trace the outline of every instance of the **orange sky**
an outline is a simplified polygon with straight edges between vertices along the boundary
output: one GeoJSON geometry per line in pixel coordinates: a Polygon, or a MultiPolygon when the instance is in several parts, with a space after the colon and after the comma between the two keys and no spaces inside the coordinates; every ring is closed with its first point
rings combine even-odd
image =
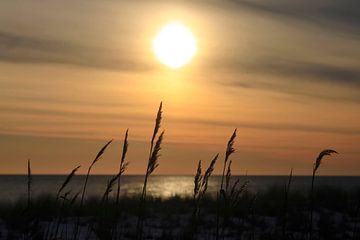
{"type": "Polygon", "coordinates": [[[138,2],[96,1],[86,2],[80,0],[72,2],[7,1],[0,4],[0,173],[25,173],[27,159],[32,158],[34,173],[66,173],[79,163],[85,168],[107,140],[112,138],[116,140],[93,171],[97,173],[115,174],[121,152],[121,142],[125,129],[130,128],[129,143],[130,174],[144,173],[150,138],[159,101],[164,101],[164,118],[165,140],[157,174],[194,174],[198,159],[207,161],[218,152],[224,153],[226,143],[234,128],[238,128],[237,151],[233,158],[233,174],[287,174],[292,166],[295,174],[309,174],[317,154],[325,148],[333,148],[342,154],[326,159],[321,170],[322,175],[358,175],[360,146],[360,53],[359,30],[350,10],[344,16],[340,10],[348,6],[326,1],[309,6],[309,1],[295,1],[290,4],[285,1],[204,1],[200,3],[170,1],[138,2]],[[189,64],[178,70],[171,70],[160,64],[152,52],[151,40],[164,24],[175,19],[182,22],[192,30],[198,41],[198,53],[189,64]]]}

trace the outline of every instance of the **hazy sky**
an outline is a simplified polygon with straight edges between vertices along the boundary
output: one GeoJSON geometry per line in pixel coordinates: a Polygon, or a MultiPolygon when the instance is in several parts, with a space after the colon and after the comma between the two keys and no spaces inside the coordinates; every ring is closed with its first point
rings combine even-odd
{"type": "Polygon", "coordinates": [[[356,0],[311,0],[165,1],[117,1],[85,0],[67,1],[5,0],[0,2],[0,173],[25,173],[27,159],[32,158],[34,173],[66,173],[79,163],[83,165],[82,174],[101,146],[114,137],[116,141],[94,169],[94,173],[116,173],[124,131],[129,128],[129,158],[131,162],[128,173],[137,174],[144,172],[155,115],[160,101],[164,101],[164,118],[165,140],[157,174],[194,174],[198,159],[207,161],[218,152],[224,153],[226,143],[234,128],[238,127],[237,151],[233,158],[233,174],[287,174],[292,166],[295,174],[309,174],[317,154],[325,148],[334,148],[342,154],[325,160],[321,170],[322,175],[341,174],[359,175],[360,166],[360,2],[356,0]],[[180,21],[191,29],[198,41],[198,53],[191,63],[178,70],[171,70],[159,63],[152,51],[151,41],[162,26],[173,20],[180,21]]]}

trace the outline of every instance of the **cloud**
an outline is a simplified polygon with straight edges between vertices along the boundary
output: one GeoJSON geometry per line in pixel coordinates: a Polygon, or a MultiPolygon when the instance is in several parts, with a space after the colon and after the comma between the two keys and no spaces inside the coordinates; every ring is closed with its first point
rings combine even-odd
{"type": "Polygon", "coordinates": [[[136,119],[138,121],[149,121],[153,119],[150,117],[139,114],[135,115],[131,115],[124,113],[99,112],[87,112],[83,111],[65,110],[58,110],[46,108],[32,107],[5,106],[0,106],[0,111],[5,114],[8,113],[20,113],[24,115],[48,116],[63,117],[74,119],[79,119],[83,118],[87,119],[108,120],[116,120],[120,119],[124,120],[125,119],[132,120],[136,119]]]}
{"type": "Polygon", "coordinates": [[[314,85],[319,84],[325,87],[339,87],[354,90],[360,90],[360,68],[353,66],[343,66],[318,62],[291,60],[293,59],[283,59],[273,56],[272,58],[268,57],[258,58],[254,61],[252,60],[247,62],[239,63],[238,68],[249,75],[257,76],[257,80],[253,78],[250,82],[243,78],[238,78],[227,81],[218,81],[219,84],[232,87],[259,89],[279,92],[313,98],[317,98],[326,100],[345,101],[360,103],[360,96],[354,92],[348,91],[348,95],[339,94],[329,91],[319,91],[319,88],[303,88],[304,83],[314,85]]]}
{"type": "Polygon", "coordinates": [[[265,58],[248,64],[245,66],[245,70],[250,72],[257,73],[276,75],[280,76],[289,77],[289,79],[301,79],[305,81],[320,81],[332,84],[337,84],[350,87],[360,88],[360,71],[359,67],[351,66],[346,66],[334,65],[323,63],[299,61],[288,59],[280,59],[275,57],[270,59],[265,58]]]}
{"type": "Polygon", "coordinates": [[[332,127],[328,126],[324,126],[308,125],[292,123],[276,123],[258,122],[224,121],[220,120],[200,119],[191,118],[187,119],[174,119],[174,118],[168,121],[173,121],[183,123],[189,123],[205,125],[221,126],[242,128],[259,129],[267,130],[286,131],[314,132],[321,133],[332,133],[350,135],[360,135],[360,129],[332,127]]]}
{"type": "Polygon", "coordinates": [[[136,54],[131,54],[125,49],[115,51],[102,47],[90,47],[74,44],[67,41],[45,39],[16,34],[8,32],[0,31],[0,61],[3,61],[19,63],[46,63],[67,64],[95,68],[102,68],[114,70],[141,71],[150,71],[152,67],[140,59],[136,57],[136,54]]]}
{"type": "MultiPolygon", "coordinates": [[[[12,100],[28,103],[42,103],[46,102],[47,104],[58,105],[69,105],[79,107],[84,107],[88,106],[97,107],[105,107],[103,106],[110,107],[118,108],[127,107],[139,107],[139,104],[133,102],[122,100],[121,102],[107,101],[99,101],[98,99],[94,100],[86,100],[63,98],[59,98],[55,96],[43,96],[37,95],[33,96],[23,95],[15,95],[11,93],[2,93],[2,97],[5,97],[9,104],[12,100]]],[[[5,84],[0,84],[0,87],[4,87],[5,84]]]]}
{"type": "Polygon", "coordinates": [[[322,0],[318,1],[304,0],[293,1],[283,0],[234,0],[234,2],[242,6],[255,11],[267,12],[274,15],[281,16],[307,22],[311,24],[315,24],[330,28],[333,30],[345,32],[357,35],[359,35],[360,31],[358,27],[360,23],[360,13],[359,15],[360,3],[358,0],[348,0],[344,1],[332,0],[322,0]]]}
{"type": "Polygon", "coordinates": [[[278,65],[271,63],[266,67],[268,68],[263,67],[262,70],[268,73],[273,71],[274,73],[286,76],[293,76],[311,80],[316,79],[320,81],[324,81],[330,83],[334,83],[344,85],[351,87],[360,88],[360,69],[357,67],[347,67],[335,66],[322,63],[318,63],[292,62],[294,63],[287,62],[286,64],[282,64],[278,65]]]}
{"type": "MultiPolygon", "coordinates": [[[[257,122],[235,121],[222,120],[218,119],[194,118],[187,118],[171,117],[166,118],[168,123],[182,123],[200,125],[218,126],[235,128],[260,129],[264,130],[287,131],[314,132],[321,133],[332,133],[348,135],[360,135],[360,129],[355,129],[351,128],[314,125],[307,125],[299,123],[279,123],[257,122]]],[[[63,122],[64,118],[72,119],[74,123],[81,121],[83,119],[92,120],[89,122],[95,122],[98,124],[104,124],[109,125],[112,123],[116,123],[119,119],[124,120],[136,120],[138,122],[147,122],[152,121],[152,117],[139,114],[104,113],[98,112],[83,112],[79,111],[57,110],[42,108],[17,107],[13,106],[14,107],[0,107],[0,109],[3,114],[14,113],[20,113],[23,115],[32,115],[48,117],[50,116],[58,118],[58,125],[65,124],[69,125],[70,123],[63,122]]],[[[1,130],[6,131],[6,127],[1,130]]]]}
{"type": "Polygon", "coordinates": [[[251,82],[246,82],[242,80],[234,81],[225,83],[223,82],[217,82],[224,86],[232,87],[236,87],[250,89],[256,89],[277,92],[292,95],[304,97],[312,99],[317,99],[329,101],[336,101],[334,102],[342,101],[354,103],[360,103],[360,96],[354,95],[355,96],[349,95],[338,95],[328,94],[325,92],[321,92],[314,90],[313,91],[309,90],[302,89],[296,86],[285,86],[280,83],[261,82],[252,80],[251,82]]]}

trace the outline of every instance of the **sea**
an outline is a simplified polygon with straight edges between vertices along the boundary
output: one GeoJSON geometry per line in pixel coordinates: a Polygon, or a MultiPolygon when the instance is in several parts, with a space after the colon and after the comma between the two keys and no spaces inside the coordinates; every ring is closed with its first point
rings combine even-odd
{"type": "MultiPolygon", "coordinates": [[[[176,196],[181,197],[191,197],[193,193],[194,183],[194,176],[168,175],[156,175],[150,176],[147,189],[147,196],[159,197],[164,199],[176,196]]],[[[0,201],[15,201],[22,198],[26,198],[27,194],[27,175],[0,175],[0,201]]],[[[41,195],[55,195],[65,180],[68,175],[32,175],[31,192],[33,197],[41,195]]],[[[257,192],[266,191],[267,188],[277,186],[284,187],[288,181],[289,176],[232,176],[233,180],[240,178],[240,184],[248,180],[248,187],[249,191],[257,192]]],[[[323,186],[340,188],[349,191],[360,190],[360,176],[316,176],[315,187],[323,187],[323,186]]],[[[132,197],[140,194],[143,186],[144,176],[136,175],[126,175],[121,177],[121,195],[132,197]]],[[[108,181],[113,177],[109,175],[91,175],[89,177],[86,196],[101,196],[104,194],[108,181]]],[[[311,184],[311,176],[293,176],[291,186],[292,189],[307,191],[311,184]]],[[[75,175],[64,191],[65,192],[70,191],[73,195],[81,190],[85,180],[85,175],[75,175]]],[[[209,181],[208,190],[208,194],[215,194],[221,182],[221,176],[212,176],[209,181]]]]}

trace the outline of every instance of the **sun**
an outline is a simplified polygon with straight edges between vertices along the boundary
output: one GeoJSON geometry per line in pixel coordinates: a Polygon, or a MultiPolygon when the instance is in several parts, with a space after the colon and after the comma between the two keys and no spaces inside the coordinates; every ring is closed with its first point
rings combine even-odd
{"type": "Polygon", "coordinates": [[[190,61],[194,56],[197,52],[197,42],[193,34],[189,28],[182,24],[178,22],[171,22],[163,27],[158,33],[155,37],[153,41],[153,50],[156,56],[159,60],[163,64],[173,69],[177,69],[181,67],[190,62],[190,61]]]}

